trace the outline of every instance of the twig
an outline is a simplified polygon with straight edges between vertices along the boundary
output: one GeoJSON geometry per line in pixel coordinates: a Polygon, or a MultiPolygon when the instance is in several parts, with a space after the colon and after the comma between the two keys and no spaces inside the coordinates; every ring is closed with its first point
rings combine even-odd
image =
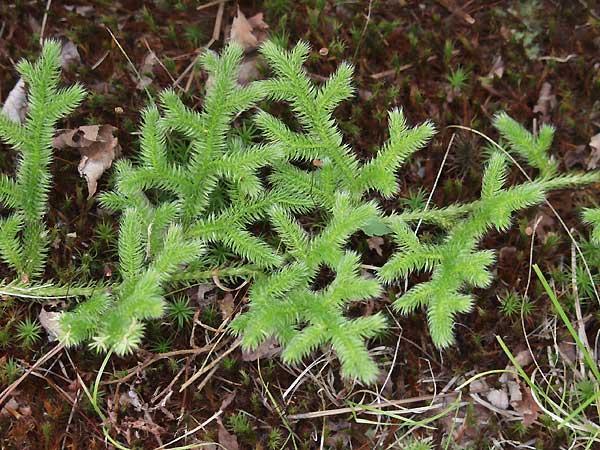
{"type": "Polygon", "coordinates": [[[201,56],[203,51],[211,47],[214,42],[218,40],[220,34],[220,30],[224,11],[224,7],[225,1],[221,1],[219,5],[211,39],[204,47],[198,49],[198,53],[193,60],[179,76],[173,84],[173,87],[177,87],[190,70],[192,70],[195,65],[201,56]]]}
{"type": "Polygon", "coordinates": [[[197,372],[187,381],[183,384],[179,390],[181,392],[194,382],[203,374],[209,371],[218,364],[219,364],[221,360],[231,353],[241,345],[241,340],[239,339],[234,342],[234,343],[229,349],[219,356],[209,364],[204,367],[197,372]]]}
{"type": "Polygon", "coordinates": [[[424,401],[429,401],[435,399],[435,398],[455,396],[455,392],[444,394],[438,394],[437,396],[431,395],[395,400],[384,401],[384,402],[365,405],[357,405],[353,407],[346,407],[329,410],[304,413],[287,416],[288,420],[299,420],[319,418],[321,417],[360,412],[365,411],[371,408],[379,408],[391,406],[397,406],[424,401]]]}
{"type": "Polygon", "coordinates": [[[470,15],[464,11],[461,7],[456,4],[454,0],[437,0],[437,2],[445,8],[451,13],[459,17],[467,23],[467,24],[472,25],[475,23],[475,19],[470,15]]]}
{"type": "Polygon", "coordinates": [[[155,52],[153,51],[145,38],[143,38],[143,41],[145,45],[149,52],[151,52],[154,56],[156,60],[161,67],[167,74],[173,83],[175,80],[168,69],[162,62],[155,52]]]}
{"type": "Polygon", "coordinates": [[[197,10],[201,10],[205,9],[218,5],[223,4],[230,0],[215,0],[208,3],[201,5],[200,5],[195,9],[197,10]]]}
{"type": "Polygon", "coordinates": [[[163,353],[157,355],[151,358],[145,362],[131,369],[128,374],[116,380],[106,381],[102,382],[102,386],[103,385],[115,384],[125,382],[137,373],[153,364],[158,361],[163,359],[168,358],[175,356],[190,355],[194,355],[199,354],[210,351],[213,345],[207,345],[200,348],[179,350],[163,353]]]}
{"type": "Polygon", "coordinates": [[[578,55],[574,54],[570,54],[565,57],[545,56],[539,57],[538,60],[545,61],[552,61],[560,63],[565,63],[573,59],[578,57],[578,55]]]}
{"type": "Polygon", "coordinates": [[[391,76],[404,71],[413,67],[414,64],[411,63],[403,65],[396,69],[397,68],[390,69],[370,75],[371,79],[377,80],[391,76]]]}
{"type": "Polygon", "coordinates": [[[356,61],[356,59],[365,35],[371,17],[372,7],[373,0],[369,0],[368,9],[365,23],[360,35],[359,40],[356,46],[355,52],[353,56],[353,60],[356,61]]]}
{"type": "MultiPolygon", "coordinates": [[[[139,82],[143,81],[141,75],[129,56],[121,45],[120,43],[112,32],[108,26],[104,26],[117,46],[128,62],[130,66],[136,75],[139,82]]],[[[152,96],[149,91],[145,86],[144,90],[148,96],[152,103],[152,96]]]]}
{"type": "MultiPolygon", "coordinates": [[[[220,409],[206,420],[195,428],[186,432],[186,433],[171,441],[157,448],[157,450],[163,449],[168,446],[185,438],[190,435],[191,435],[204,428],[210,423],[214,420],[218,418],[224,411],[220,409]]],[[[219,444],[212,443],[221,447],[226,448],[219,444]]]]}
{"type": "Polygon", "coordinates": [[[4,390],[0,394],[0,406],[12,392],[29,376],[29,374],[42,365],[51,358],[58,354],[64,349],[64,345],[59,343],[50,351],[43,356],[30,367],[24,374],[11,384],[4,390]]]}
{"type": "Polygon", "coordinates": [[[47,0],[45,10],[42,21],[40,32],[40,36],[39,41],[41,47],[43,44],[43,38],[46,25],[47,21],[48,14],[52,1],[53,0],[47,0]]]}

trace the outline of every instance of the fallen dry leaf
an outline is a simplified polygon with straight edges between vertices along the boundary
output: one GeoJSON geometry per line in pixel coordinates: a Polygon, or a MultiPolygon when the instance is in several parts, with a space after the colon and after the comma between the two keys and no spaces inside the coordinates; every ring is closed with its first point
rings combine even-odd
{"type": "Polygon", "coordinates": [[[523,418],[523,424],[527,427],[533,424],[537,420],[539,413],[539,406],[535,401],[528,386],[524,385],[521,385],[522,399],[513,403],[511,402],[513,409],[521,414],[523,418]]]}
{"type": "Polygon", "coordinates": [[[586,168],[589,158],[589,156],[586,145],[578,145],[573,148],[570,148],[564,156],[563,160],[566,168],[570,170],[577,167],[582,168],[586,168]]]}
{"type": "Polygon", "coordinates": [[[251,361],[255,361],[259,359],[267,359],[271,358],[281,352],[281,347],[277,343],[277,341],[272,337],[266,340],[253,351],[242,351],[242,360],[247,362],[251,361]]]}
{"type": "Polygon", "coordinates": [[[11,397],[2,408],[0,411],[0,417],[5,417],[11,415],[18,419],[20,416],[19,411],[18,413],[19,408],[19,404],[15,399],[14,397],[11,397]]]}
{"type": "Polygon", "coordinates": [[[523,367],[527,366],[533,362],[533,358],[530,351],[526,349],[521,351],[515,356],[515,362],[520,365],[519,366],[523,367]]]}
{"type": "Polygon", "coordinates": [[[599,133],[591,137],[589,144],[590,148],[591,148],[591,152],[587,160],[587,169],[592,170],[597,169],[600,165],[600,133],[599,133]]]}
{"type": "Polygon", "coordinates": [[[146,56],[139,71],[141,78],[136,85],[137,89],[142,90],[149,86],[153,81],[154,76],[153,71],[154,67],[158,60],[154,52],[150,51],[146,56]]]}
{"type": "Polygon", "coordinates": [[[84,17],[90,16],[94,11],[94,7],[89,5],[85,6],[69,5],[64,5],[64,8],[68,11],[75,12],[75,13],[84,17]]]}
{"type": "Polygon", "coordinates": [[[504,73],[505,68],[503,60],[501,55],[497,55],[499,56],[496,56],[493,62],[492,68],[488,74],[488,78],[496,78],[501,79],[504,73]]]}
{"type": "Polygon", "coordinates": [[[246,86],[251,82],[256,80],[260,78],[260,72],[258,69],[257,64],[261,57],[259,56],[253,56],[251,57],[246,57],[240,65],[238,73],[238,84],[242,86],[246,86]]]}
{"type": "Polygon", "coordinates": [[[127,407],[127,406],[131,406],[136,410],[134,411],[140,412],[144,410],[144,406],[137,393],[137,392],[130,388],[126,393],[124,392],[120,394],[119,401],[119,405],[127,407]]]}
{"type": "Polygon", "coordinates": [[[88,186],[88,198],[92,197],[96,191],[97,186],[97,182],[106,169],[110,168],[114,159],[120,155],[121,149],[117,139],[114,135],[116,128],[110,125],[93,125],[89,126],[82,126],[76,129],[66,130],[61,131],[54,139],[53,144],[55,148],[62,149],[66,147],[78,148],[81,155],[81,159],[78,166],[78,170],[81,176],[86,178],[88,186]]]}
{"type": "Polygon", "coordinates": [[[6,115],[11,120],[14,122],[20,123],[24,121],[27,111],[27,94],[24,80],[20,78],[7,97],[2,108],[2,113],[6,115]]]}
{"type": "Polygon", "coordinates": [[[61,58],[61,67],[64,69],[68,69],[72,65],[76,65],[81,64],[81,58],[76,45],[71,41],[65,41],[62,46],[60,60],[61,58]]]}
{"type": "Polygon", "coordinates": [[[38,316],[38,319],[41,325],[47,333],[49,342],[52,342],[57,340],[59,332],[59,325],[58,320],[61,314],[60,312],[51,311],[47,311],[43,306],[38,316]]]}
{"type": "Polygon", "coordinates": [[[270,27],[263,21],[263,13],[259,13],[247,19],[238,7],[237,14],[232,23],[230,33],[230,40],[241,45],[245,52],[250,52],[256,50],[261,43],[266,39],[266,30],[270,27]]]}
{"type": "Polygon", "coordinates": [[[502,389],[492,389],[487,393],[486,397],[489,402],[494,406],[499,409],[506,410],[509,405],[509,399],[506,390],[502,389]]]}
{"type": "Polygon", "coordinates": [[[231,293],[227,293],[219,303],[220,310],[224,320],[228,318],[232,317],[235,307],[233,295],[231,293]]]}
{"type": "MultiPolygon", "coordinates": [[[[18,123],[22,123],[25,119],[27,112],[27,93],[25,81],[21,78],[19,79],[5,100],[1,113],[5,114],[11,120],[18,123]]],[[[79,64],[81,61],[77,48],[74,43],[70,41],[66,41],[63,45],[61,51],[61,66],[64,70],[72,64],[79,64]]]]}
{"type": "Polygon", "coordinates": [[[235,435],[226,430],[222,422],[219,417],[217,420],[218,424],[218,441],[221,446],[228,450],[239,450],[239,444],[235,435]]]}
{"type": "Polygon", "coordinates": [[[529,237],[535,232],[536,237],[540,242],[545,243],[549,235],[555,234],[555,220],[544,212],[540,212],[533,220],[531,220],[528,226],[525,230],[525,232],[529,237]]]}
{"type": "Polygon", "coordinates": [[[540,113],[541,115],[542,122],[546,123],[550,121],[550,114],[557,104],[556,96],[552,92],[552,87],[550,83],[544,82],[540,91],[538,100],[533,110],[534,113],[540,113]]]}
{"type": "Polygon", "coordinates": [[[378,236],[373,236],[375,237],[367,238],[368,249],[373,250],[380,256],[384,255],[381,248],[384,243],[384,239],[382,237],[378,236]]]}

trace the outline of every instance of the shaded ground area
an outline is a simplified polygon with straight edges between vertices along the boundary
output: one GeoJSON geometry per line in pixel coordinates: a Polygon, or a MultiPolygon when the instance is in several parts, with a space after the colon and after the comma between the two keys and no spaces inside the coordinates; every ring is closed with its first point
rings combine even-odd
{"type": "MultiPolygon", "coordinates": [[[[87,350],[62,351],[49,370],[37,370],[12,393],[16,406],[0,416],[0,438],[3,448],[105,448],[103,425],[112,425],[111,436],[132,448],[153,448],[183,436],[176,444],[182,446],[198,438],[233,448],[348,448],[394,448],[409,428],[396,417],[384,416],[387,426],[377,426],[376,416],[360,415],[375,424],[355,420],[347,402],[371,402],[378,398],[407,399],[406,407],[427,407],[444,386],[455,387],[473,374],[506,367],[507,359],[494,337],[501,334],[516,353],[525,348],[523,326],[531,334],[529,343],[541,358],[553,337],[548,328],[550,305],[535,281],[529,288],[531,252],[567,305],[571,305],[571,245],[559,223],[546,206],[521,214],[508,234],[488,236],[483,245],[498,251],[497,277],[492,287],[480,293],[476,310],[460,318],[457,346],[441,354],[431,345],[424,314],[395,318],[388,334],[371,345],[384,371],[379,392],[343,382],[339,377],[337,361],[328,354],[310,369],[284,367],[277,358],[257,361],[237,350],[234,338],[223,331],[229,318],[244,307],[244,288],[228,293],[211,284],[186,289],[197,325],[178,327],[168,320],[149,324],[145,347],[130,358],[111,358],[101,385],[100,406],[109,413],[104,424],[84,394],[79,380],[91,384],[103,359],[87,350]]],[[[401,194],[384,205],[389,209],[424,204],[439,171],[443,170],[432,201],[439,206],[478,198],[486,143],[480,135],[447,127],[461,124],[497,138],[490,126],[492,116],[502,109],[531,128],[548,121],[557,127],[554,155],[564,169],[595,169],[600,149],[587,145],[600,127],[600,11],[584,1],[470,1],[460,10],[453,1],[379,1],[269,0],[239,3],[247,17],[262,11],[271,37],[288,46],[303,38],[314,48],[307,69],[316,81],[328,75],[345,59],[355,65],[357,96],[335,112],[348,141],[364,158],[385,139],[387,110],[401,106],[412,124],[431,119],[440,131],[432,144],[401,171],[401,194]],[[458,134],[443,167],[442,162],[452,133],[458,134]]],[[[201,104],[206,77],[193,63],[200,49],[211,40],[219,5],[197,9],[199,2],[181,0],[76,2],[53,0],[46,15],[44,5],[18,1],[0,4],[0,99],[4,99],[16,81],[14,63],[22,57],[35,58],[39,50],[39,36],[59,36],[76,44],[83,61],[65,72],[65,82],[81,81],[89,92],[87,100],[63,125],[67,129],[86,124],[115,125],[126,158],[136,155],[139,110],[160,90],[174,86],[191,106],[201,104]],[[151,51],[159,61],[148,64],[151,51]]],[[[56,182],[48,215],[54,244],[46,275],[65,282],[110,278],[114,269],[117,219],[100,209],[77,174],[78,154],[60,150],[53,167],[56,182]]],[[[469,398],[430,429],[418,427],[415,435],[430,436],[437,446],[449,435],[458,448],[488,448],[494,439],[510,439],[540,448],[559,448],[565,435],[541,415],[528,425],[508,414],[494,414],[469,398]]],[[[37,317],[42,306],[3,298],[0,317],[0,384],[4,386],[55,346],[45,338],[26,349],[15,334],[19,321],[37,317]]],[[[584,239],[582,247],[592,267],[600,267],[598,252],[586,244],[579,214],[581,206],[598,204],[597,188],[552,194],[551,201],[568,227],[584,239]]],[[[354,244],[378,267],[391,251],[391,242],[374,243],[358,238],[354,244]]],[[[358,304],[355,312],[387,310],[398,290],[392,286],[381,301],[358,304]]],[[[237,10],[234,2],[225,2],[220,37],[211,48],[218,49],[237,10]]],[[[582,301],[590,337],[598,327],[595,303],[582,301]]],[[[440,413],[457,397],[442,395],[418,420],[440,413]]],[[[12,154],[5,145],[0,154],[0,167],[7,173],[15,166],[12,154]]],[[[581,299],[589,296],[590,282],[576,269],[581,299]]],[[[110,175],[103,176],[99,191],[110,187],[110,175]]],[[[523,178],[516,170],[509,181],[523,178]]]]}

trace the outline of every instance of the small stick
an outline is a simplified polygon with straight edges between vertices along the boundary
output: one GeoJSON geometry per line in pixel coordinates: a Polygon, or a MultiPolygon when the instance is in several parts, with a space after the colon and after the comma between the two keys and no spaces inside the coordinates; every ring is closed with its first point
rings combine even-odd
{"type": "Polygon", "coordinates": [[[170,72],[158,57],[156,53],[152,50],[148,43],[146,39],[144,37],[143,41],[145,45],[149,52],[150,52],[155,56],[156,60],[161,67],[167,74],[173,83],[175,80],[170,72]]]}
{"type": "Polygon", "coordinates": [[[230,348],[220,355],[217,358],[197,372],[187,381],[183,384],[179,390],[181,392],[194,382],[203,374],[211,370],[211,369],[219,364],[221,360],[231,353],[241,345],[241,340],[238,339],[230,348]]]}
{"type": "Polygon", "coordinates": [[[47,21],[48,14],[52,1],[53,0],[47,0],[45,10],[42,21],[40,33],[40,38],[39,42],[41,47],[43,44],[43,38],[46,25],[47,21]]]}
{"type": "Polygon", "coordinates": [[[6,399],[32,372],[43,364],[51,358],[58,354],[64,349],[64,345],[59,343],[50,351],[37,361],[20,377],[3,391],[0,394],[0,406],[6,399]]]}
{"type": "MultiPolygon", "coordinates": [[[[224,11],[224,1],[219,3],[219,7],[211,39],[203,48],[203,51],[211,47],[214,42],[218,40],[220,34],[220,30],[224,11]]],[[[173,87],[176,87],[194,66],[203,53],[198,48],[198,53],[191,63],[184,70],[174,82],[173,87]]]]}
{"type": "Polygon", "coordinates": [[[209,8],[213,6],[224,4],[226,2],[230,0],[215,0],[208,3],[201,5],[200,5],[195,9],[200,10],[201,10],[209,8]]]}

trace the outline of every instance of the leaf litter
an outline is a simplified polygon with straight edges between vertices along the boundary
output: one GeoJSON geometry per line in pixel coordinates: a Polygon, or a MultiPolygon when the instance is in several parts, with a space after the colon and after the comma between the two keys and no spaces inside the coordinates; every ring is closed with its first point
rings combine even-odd
{"type": "Polygon", "coordinates": [[[121,148],[119,144],[118,138],[113,135],[117,129],[111,125],[91,125],[87,126],[81,126],[75,129],[61,130],[54,139],[53,146],[58,149],[73,148],[79,149],[81,159],[78,168],[79,174],[86,179],[88,188],[88,198],[91,198],[96,192],[98,180],[107,169],[111,167],[112,163],[121,153],[121,148]]]}

